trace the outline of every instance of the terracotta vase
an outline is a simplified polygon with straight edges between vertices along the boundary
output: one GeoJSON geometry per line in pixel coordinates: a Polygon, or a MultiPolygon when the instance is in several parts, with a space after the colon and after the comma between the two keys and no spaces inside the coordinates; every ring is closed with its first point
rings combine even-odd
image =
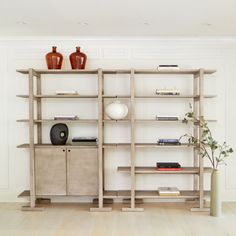
{"type": "Polygon", "coordinates": [[[55,46],[52,47],[52,52],[47,53],[46,56],[46,60],[48,68],[49,69],[61,69],[63,58],[62,54],[58,53],[56,50],[57,47],[55,46]]]}
{"type": "Polygon", "coordinates": [[[80,51],[80,47],[76,47],[76,52],[73,52],[70,56],[70,61],[72,69],[85,69],[85,65],[86,65],[87,58],[86,54],[85,54],[80,51]]]}

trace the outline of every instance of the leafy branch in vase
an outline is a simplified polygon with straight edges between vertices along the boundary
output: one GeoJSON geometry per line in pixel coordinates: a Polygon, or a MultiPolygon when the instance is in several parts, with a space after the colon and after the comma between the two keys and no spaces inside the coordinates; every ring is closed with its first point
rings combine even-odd
{"type": "MultiPolygon", "coordinates": [[[[207,123],[203,118],[204,117],[196,117],[192,111],[186,113],[184,118],[182,122],[187,124],[188,122],[192,122],[196,125],[200,126],[202,131],[199,138],[197,138],[192,135],[186,134],[180,137],[179,140],[180,142],[182,138],[187,138],[189,144],[191,144],[195,145],[199,153],[202,158],[207,157],[209,160],[211,164],[214,169],[218,169],[219,165],[224,164],[226,165],[227,159],[232,152],[233,154],[233,149],[224,142],[221,144],[213,138],[212,133],[207,123]]],[[[190,107],[192,110],[192,107],[190,103],[190,107]]]]}

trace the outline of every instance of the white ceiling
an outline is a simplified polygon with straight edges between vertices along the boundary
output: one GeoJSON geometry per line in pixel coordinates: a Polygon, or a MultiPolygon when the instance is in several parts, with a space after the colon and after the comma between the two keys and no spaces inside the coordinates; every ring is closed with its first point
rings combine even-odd
{"type": "Polygon", "coordinates": [[[236,36],[236,0],[115,0],[23,0],[0,0],[0,36],[6,37],[17,36],[132,36],[142,36],[146,37],[165,36],[236,36]]]}

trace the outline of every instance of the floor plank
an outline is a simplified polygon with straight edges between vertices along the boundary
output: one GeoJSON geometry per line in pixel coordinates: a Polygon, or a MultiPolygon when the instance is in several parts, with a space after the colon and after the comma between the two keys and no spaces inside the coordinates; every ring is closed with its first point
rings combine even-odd
{"type": "Polygon", "coordinates": [[[89,208],[94,205],[88,204],[65,204],[53,203],[50,205],[45,205],[45,210],[40,212],[27,212],[21,211],[22,204],[16,203],[0,203],[0,235],[9,236],[88,236],[171,236],[206,236],[211,235],[218,236],[235,236],[236,234],[234,226],[236,221],[236,203],[223,203],[223,214],[221,218],[210,217],[208,212],[191,212],[190,208],[194,206],[193,204],[177,203],[147,203],[137,207],[144,207],[145,212],[121,212],[122,204],[107,205],[113,208],[113,212],[89,212],[89,208]]]}

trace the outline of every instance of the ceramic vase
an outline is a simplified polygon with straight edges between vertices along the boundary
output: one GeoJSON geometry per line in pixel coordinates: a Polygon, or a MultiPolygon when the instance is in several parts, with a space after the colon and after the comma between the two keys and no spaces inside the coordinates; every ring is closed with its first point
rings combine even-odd
{"type": "Polygon", "coordinates": [[[111,119],[118,120],[123,119],[127,116],[128,112],[128,108],[127,105],[124,104],[119,101],[113,101],[113,102],[107,105],[105,111],[107,116],[111,119]]]}
{"type": "Polygon", "coordinates": [[[52,52],[47,53],[46,56],[46,60],[48,68],[49,69],[61,69],[63,58],[62,54],[58,53],[56,50],[57,47],[55,46],[52,47],[52,52]]]}
{"type": "Polygon", "coordinates": [[[73,52],[70,56],[70,61],[72,69],[85,69],[85,65],[86,65],[87,58],[86,54],[85,54],[80,51],[80,47],[76,47],[76,52],[73,52]]]}
{"type": "Polygon", "coordinates": [[[222,209],[221,192],[221,174],[219,170],[215,169],[214,169],[211,175],[211,189],[210,210],[210,214],[211,216],[220,217],[222,213],[222,209]]]}

